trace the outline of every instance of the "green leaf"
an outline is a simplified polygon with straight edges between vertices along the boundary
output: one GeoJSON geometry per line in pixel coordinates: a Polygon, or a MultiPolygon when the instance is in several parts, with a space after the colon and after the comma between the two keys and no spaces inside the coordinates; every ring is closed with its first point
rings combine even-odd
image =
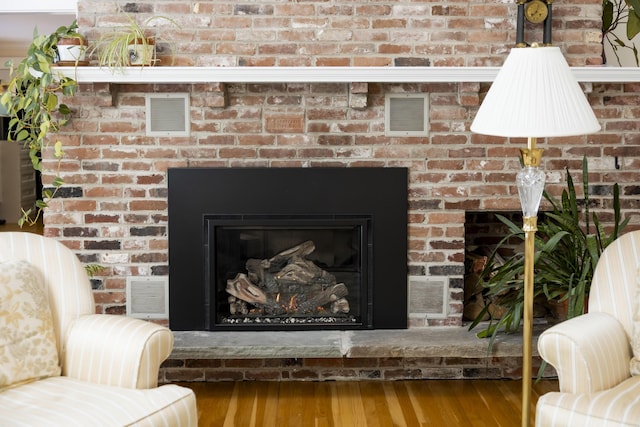
{"type": "Polygon", "coordinates": [[[626,3],[629,8],[629,13],[630,15],[635,14],[636,16],[640,16],[640,0],[625,0],[626,3]]]}
{"type": "Polygon", "coordinates": [[[62,158],[64,154],[62,148],[62,142],[59,140],[55,142],[54,147],[54,157],[58,159],[60,159],[62,158]]]}
{"type": "Polygon", "coordinates": [[[93,277],[95,274],[100,272],[104,270],[106,268],[105,267],[98,264],[87,264],[86,266],[85,264],[85,269],[89,277],[93,277]]]}
{"type": "Polygon", "coordinates": [[[0,104],[6,108],[9,109],[12,103],[11,101],[12,99],[11,92],[7,90],[8,91],[4,91],[0,97],[0,104]]]}
{"type": "Polygon", "coordinates": [[[30,135],[29,134],[26,130],[22,129],[24,130],[19,131],[17,135],[16,136],[16,141],[23,141],[28,139],[30,135]]]}
{"type": "Polygon", "coordinates": [[[640,17],[635,13],[630,12],[628,16],[626,31],[627,38],[630,40],[634,38],[640,31],[640,17]]]}
{"type": "Polygon", "coordinates": [[[36,53],[36,56],[38,61],[37,66],[34,66],[34,69],[43,72],[45,76],[50,74],[51,73],[50,66],[50,59],[46,56],[41,53],[36,53]]]}
{"type": "Polygon", "coordinates": [[[55,177],[53,181],[52,182],[52,186],[56,188],[60,187],[65,184],[64,183],[63,179],[60,177],[55,177]]]}
{"type": "Polygon", "coordinates": [[[37,171],[41,171],[42,169],[41,159],[40,158],[35,150],[30,150],[30,153],[29,153],[32,164],[33,169],[37,171]]]}
{"type": "Polygon", "coordinates": [[[58,102],[58,97],[53,93],[47,93],[45,97],[45,103],[46,101],[45,108],[49,111],[53,111],[56,109],[58,102]]]}
{"type": "Polygon", "coordinates": [[[613,3],[609,0],[603,0],[602,6],[603,10],[602,15],[602,32],[605,33],[609,32],[611,28],[613,20],[613,13],[614,7],[613,3]]]}
{"type": "Polygon", "coordinates": [[[521,227],[520,227],[505,217],[501,215],[497,214],[496,217],[507,226],[510,232],[511,233],[515,235],[520,234],[524,237],[523,231],[522,231],[521,227]]]}
{"type": "Polygon", "coordinates": [[[69,107],[65,104],[60,104],[58,108],[59,112],[64,115],[68,115],[71,114],[71,111],[69,107]]]}
{"type": "Polygon", "coordinates": [[[583,181],[584,206],[585,212],[585,224],[586,222],[585,228],[587,235],[589,232],[589,208],[590,204],[589,197],[589,192],[588,169],[588,163],[586,155],[583,155],[582,165],[583,181]]]}

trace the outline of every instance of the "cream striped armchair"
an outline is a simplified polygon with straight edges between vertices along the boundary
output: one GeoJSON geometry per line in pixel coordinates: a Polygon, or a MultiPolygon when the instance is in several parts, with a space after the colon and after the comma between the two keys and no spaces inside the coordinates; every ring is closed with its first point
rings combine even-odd
{"type": "MultiPolygon", "coordinates": [[[[73,252],[58,241],[31,233],[3,232],[0,237],[0,329],[0,374],[0,426],[110,426],[142,426],[197,427],[196,397],[190,389],[174,385],[157,386],[159,366],[169,356],[173,346],[173,335],[169,329],[155,324],[123,316],[95,314],[95,304],[90,282],[83,266],[73,252]],[[51,354],[42,349],[42,337],[32,334],[22,334],[39,348],[31,354],[8,337],[29,330],[29,323],[11,331],[12,326],[37,310],[29,309],[21,313],[17,308],[28,303],[18,300],[11,303],[10,299],[41,285],[42,302],[48,306],[47,317],[35,312],[38,321],[44,319],[52,325],[51,354]],[[12,372],[16,365],[20,370],[12,372]]],[[[39,305],[36,291],[29,304],[39,305]]],[[[37,331],[46,329],[41,324],[37,324],[37,331]]]]}
{"type": "Polygon", "coordinates": [[[630,366],[633,356],[631,343],[640,339],[639,309],[640,265],[640,230],[622,235],[603,252],[595,271],[590,293],[588,313],[559,324],[545,331],[539,338],[538,350],[543,359],[557,370],[560,392],[547,393],[539,399],[536,408],[536,427],[571,426],[640,426],[640,376],[633,375],[630,366]]]}

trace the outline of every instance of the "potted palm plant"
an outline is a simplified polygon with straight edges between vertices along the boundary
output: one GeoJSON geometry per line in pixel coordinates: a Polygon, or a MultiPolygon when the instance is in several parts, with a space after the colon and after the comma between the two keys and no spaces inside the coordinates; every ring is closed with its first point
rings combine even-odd
{"type": "Polygon", "coordinates": [[[102,35],[89,53],[97,52],[98,65],[110,68],[115,71],[130,66],[148,66],[155,65],[157,61],[156,44],[159,39],[154,33],[150,25],[157,21],[163,21],[177,27],[177,23],[168,17],[160,16],[151,16],[140,25],[132,15],[123,12],[127,20],[127,25],[115,29],[102,35]]]}
{"type": "MultiPolygon", "coordinates": [[[[590,206],[587,159],[583,158],[582,174],[584,199],[579,200],[571,176],[567,169],[567,185],[559,201],[545,192],[544,196],[551,206],[551,210],[540,216],[535,245],[535,273],[534,292],[535,296],[547,301],[565,303],[567,307],[566,319],[583,314],[595,267],[603,250],[621,234],[629,219],[621,220],[618,184],[613,185],[613,226],[609,234],[600,222],[596,213],[590,213],[590,206]]],[[[494,261],[502,245],[517,239],[524,241],[524,232],[515,223],[500,215],[500,220],[508,227],[509,233],[498,244],[479,277],[487,298],[496,297],[496,302],[505,309],[500,319],[490,319],[487,327],[476,335],[480,337],[491,337],[490,347],[498,331],[516,332],[519,327],[524,305],[523,279],[524,269],[524,252],[517,252],[498,265],[494,261]]],[[[469,326],[474,329],[490,312],[486,307],[469,326]]]]}
{"type": "MultiPolygon", "coordinates": [[[[77,89],[77,83],[74,79],[57,72],[54,64],[58,59],[58,43],[63,38],[79,38],[76,20],[70,26],[61,26],[53,33],[46,35],[39,35],[35,29],[33,40],[28,49],[26,57],[18,64],[8,63],[11,78],[5,91],[0,98],[0,102],[9,114],[9,140],[21,143],[28,147],[33,167],[37,172],[42,170],[41,154],[51,141],[50,137],[70,120],[71,109],[61,101],[60,95],[73,96],[77,89]]],[[[36,222],[40,214],[63,182],[58,175],[51,184],[51,189],[43,190],[42,199],[37,201],[34,208],[24,209],[20,224],[36,222]]],[[[60,161],[63,154],[61,141],[53,140],[54,157],[60,161]]]]}

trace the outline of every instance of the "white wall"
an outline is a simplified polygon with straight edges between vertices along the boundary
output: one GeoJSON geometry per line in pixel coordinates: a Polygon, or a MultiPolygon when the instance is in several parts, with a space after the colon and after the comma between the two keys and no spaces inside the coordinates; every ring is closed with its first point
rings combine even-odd
{"type": "Polygon", "coordinates": [[[37,27],[39,34],[50,33],[60,26],[70,24],[77,15],[77,0],[0,0],[0,80],[6,82],[9,78],[9,72],[4,63],[11,58],[16,64],[23,57],[33,37],[33,30],[37,27]]]}
{"type": "Polygon", "coordinates": [[[4,219],[9,223],[17,223],[21,215],[21,208],[30,208],[35,201],[35,177],[33,168],[32,168],[27,149],[23,149],[22,144],[13,142],[0,141],[0,219],[4,219]]]}

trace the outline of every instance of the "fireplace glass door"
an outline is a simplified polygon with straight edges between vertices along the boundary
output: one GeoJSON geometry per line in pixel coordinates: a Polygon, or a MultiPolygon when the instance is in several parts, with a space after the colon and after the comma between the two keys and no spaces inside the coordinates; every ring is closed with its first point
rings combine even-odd
{"type": "Polygon", "coordinates": [[[205,216],[205,254],[210,305],[210,323],[214,329],[308,329],[319,328],[354,329],[371,327],[370,304],[371,217],[329,216],[262,216],[258,215],[216,216],[205,216]]]}

